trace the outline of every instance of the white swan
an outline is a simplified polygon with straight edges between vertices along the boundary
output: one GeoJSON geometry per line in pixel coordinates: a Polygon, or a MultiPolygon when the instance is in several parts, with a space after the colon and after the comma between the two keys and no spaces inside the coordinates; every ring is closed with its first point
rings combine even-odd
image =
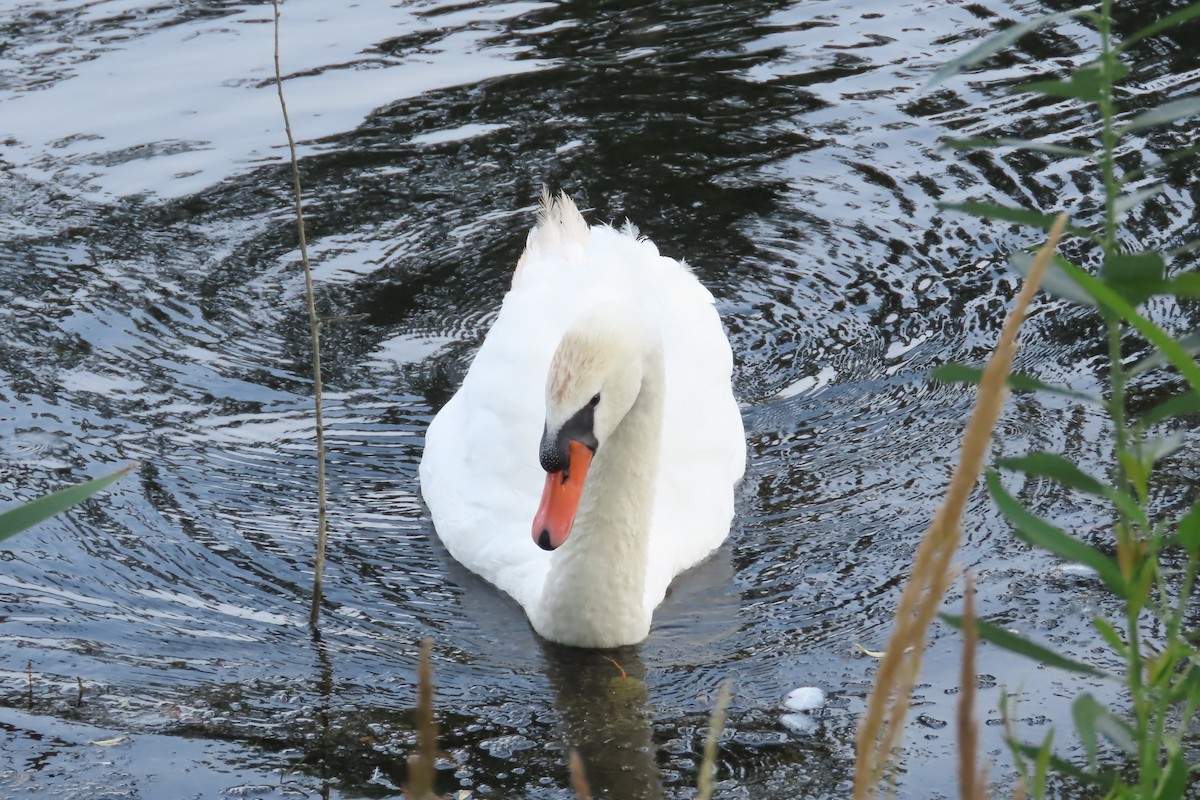
{"type": "Polygon", "coordinates": [[[439,536],[454,558],[515,598],[524,608],[536,632],[553,641],[581,647],[613,647],[642,641],[673,577],[706,557],[727,537],[733,512],[733,487],[745,470],[745,430],[731,390],[732,353],[709,293],[683,264],[663,256],[628,223],[621,232],[604,225],[589,228],[567,195],[546,196],[498,316],[459,389],[429,425],[420,469],[421,488],[439,536]]]}

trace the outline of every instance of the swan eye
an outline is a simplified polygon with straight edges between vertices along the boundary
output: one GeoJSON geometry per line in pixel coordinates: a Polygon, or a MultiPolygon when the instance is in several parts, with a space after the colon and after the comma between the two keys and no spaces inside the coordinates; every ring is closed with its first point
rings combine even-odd
{"type": "Polygon", "coordinates": [[[598,393],[593,396],[589,402],[589,407],[595,408],[599,404],[601,397],[599,393],[598,393]]]}

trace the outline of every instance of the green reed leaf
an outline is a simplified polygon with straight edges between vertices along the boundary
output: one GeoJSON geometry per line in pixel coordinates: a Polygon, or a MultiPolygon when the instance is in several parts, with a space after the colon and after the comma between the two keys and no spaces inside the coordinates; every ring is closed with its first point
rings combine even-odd
{"type": "MultiPolygon", "coordinates": [[[[1167,365],[1170,361],[1160,350],[1131,366],[1129,371],[1132,376],[1156,368],[1167,365]]],[[[1200,355],[1200,330],[1185,335],[1175,340],[1176,344],[1189,356],[1200,355]]]]}
{"type": "Polygon", "coordinates": [[[108,475],[66,488],[25,503],[0,514],[0,542],[28,528],[33,526],[99,492],[136,467],[135,463],[126,466],[108,475]]]}
{"type": "MultiPolygon", "coordinates": [[[[1057,756],[1050,755],[1049,762],[1057,772],[1072,778],[1084,784],[1110,789],[1118,782],[1115,776],[1097,772],[1093,772],[1080,768],[1077,764],[1057,756]]],[[[1011,742],[1009,745],[1028,758],[1037,758],[1041,750],[1039,746],[1023,742],[1011,742]]]]}
{"type": "MultiPolygon", "coordinates": [[[[1051,97],[1078,99],[1087,102],[1098,103],[1102,95],[1103,87],[1111,80],[1103,75],[1100,64],[1093,63],[1076,69],[1064,80],[1046,80],[1012,86],[1013,93],[1023,91],[1051,97]]],[[[1119,62],[1114,62],[1112,81],[1116,81],[1128,74],[1128,68],[1119,62]]]]}
{"type": "Polygon", "coordinates": [[[1131,755],[1138,752],[1134,734],[1128,723],[1118,717],[1101,704],[1089,693],[1083,693],[1078,696],[1072,705],[1072,714],[1078,734],[1087,754],[1089,766],[1097,768],[1097,753],[1098,735],[1103,737],[1124,752],[1131,755]]]}
{"type": "MultiPolygon", "coordinates": [[[[1084,290],[1071,276],[1070,268],[1079,269],[1056,253],[1048,264],[1044,274],[1041,289],[1051,296],[1080,305],[1095,307],[1097,303],[1094,297],[1084,290]]],[[[1033,255],[1023,252],[1017,252],[1010,255],[1009,264],[1016,272],[1024,277],[1028,276],[1033,262],[1033,255]]]]}
{"type": "Polygon", "coordinates": [[[931,89],[960,72],[984,61],[1006,48],[1027,34],[1037,29],[1072,17],[1093,13],[1091,6],[1069,11],[1050,14],[1011,26],[989,37],[965,54],[946,63],[935,72],[926,85],[926,90],[931,89]]]}
{"type": "MultiPolygon", "coordinates": [[[[937,207],[941,210],[962,212],[976,217],[1010,222],[1025,225],[1048,231],[1057,219],[1057,214],[1048,214],[1023,208],[975,201],[969,201],[962,203],[938,203],[937,207]]],[[[1068,225],[1066,230],[1073,234],[1087,237],[1091,235],[1089,231],[1074,226],[1068,225]]]]}
{"type": "Polygon", "coordinates": [[[994,139],[952,139],[944,141],[943,146],[955,150],[968,150],[1010,148],[1014,149],[1036,151],[1050,154],[1077,157],[1089,157],[1094,153],[1089,150],[1045,142],[1002,137],[994,139]]]}
{"type": "Polygon", "coordinates": [[[1197,391],[1200,391],[1200,367],[1185,348],[1184,341],[1191,337],[1186,337],[1178,341],[1151,321],[1137,312],[1135,308],[1116,292],[1096,278],[1072,265],[1068,271],[1072,278],[1097,300],[1122,317],[1151,343],[1157,347],[1169,361],[1197,391]]]}
{"type": "Polygon", "coordinates": [[[1197,501],[1179,521],[1177,528],[1177,537],[1181,545],[1194,557],[1200,556],[1200,501],[1197,501]]]}
{"type": "Polygon", "coordinates": [[[1002,485],[998,474],[993,470],[988,470],[986,478],[987,488],[1001,512],[1013,527],[1016,536],[1026,542],[1046,550],[1070,562],[1085,565],[1093,569],[1105,584],[1115,593],[1122,597],[1128,595],[1128,587],[1115,561],[1100,551],[1033,514],[1007,492],[1002,485]]]}
{"type": "Polygon", "coordinates": [[[1098,616],[1097,616],[1093,618],[1093,625],[1105,640],[1120,657],[1125,658],[1127,651],[1127,646],[1121,638],[1115,627],[1106,619],[1098,616]]]}
{"type": "Polygon", "coordinates": [[[1197,2],[1158,20],[1140,29],[1124,39],[1117,49],[1124,50],[1143,39],[1157,34],[1181,23],[1200,16],[1200,2],[1197,2]]]}
{"type": "Polygon", "coordinates": [[[1165,262],[1161,254],[1151,251],[1117,254],[1105,260],[1101,270],[1101,280],[1120,295],[1133,306],[1139,305],[1153,295],[1164,291],[1167,285],[1165,279],[1165,262]]]}
{"type": "MultiPolygon", "coordinates": [[[[1008,651],[1060,669],[1099,677],[1103,677],[1105,673],[1091,666],[1072,659],[1046,647],[1012,633],[993,623],[977,619],[978,632],[981,639],[1008,651]]],[[[939,614],[940,618],[948,624],[961,630],[962,626],[962,616],[947,614],[939,614]]]]}
{"type": "Polygon", "coordinates": [[[1172,101],[1140,114],[1119,130],[1119,135],[1171,123],[1181,119],[1200,114],[1200,95],[1192,95],[1178,100],[1172,101]]]}
{"type": "Polygon", "coordinates": [[[1166,282],[1161,293],[1191,299],[1200,298],[1200,270],[1190,270],[1177,275],[1166,282]]]}
{"type": "Polygon", "coordinates": [[[1176,417],[1200,413],[1200,392],[1192,391],[1186,391],[1181,394],[1173,396],[1157,404],[1137,420],[1138,424],[1146,428],[1176,417]]]}
{"type": "Polygon", "coordinates": [[[1166,800],[1185,797],[1188,789],[1192,782],[1189,776],[1189,768],[1184,751],[1176,749],[1167,754],[1167,766],[1165,778],[1161,780],[1157,791],[1154,796],[1155,800],[1166,800]]]}
{"type": "Polygon", "coordinates": [[[1132,497],[1125,493],[1103,483],[1094,477],[1084,472],[1073,463],[1061,455],[1043,451],[1039,451],[1015,458],[1000,459],[997,463],[1002,468],[1022,472],[1031,477],[1052,479],[1067,487],[1108,499],[1122,511],[1126,517],[1144,525],[1146,521],[1144,511],[1132,497]]]}
{"type": "Polygon", "coordinates": [[[1000,459],[997,463],[1003,468],[1021,472],[1034,477],[1050,478],[1066,486],[1094,495],[1103,496],[1107,488],[1100,481],[1084,472],[1072,462],[1059,454],[1042,451],[1037,451],[1021,457],[1000,459]]]}
{"type": "MultiPolygon", "coordinates": [[[[1096,405],[1103,405],[1103,400],[1099,397],[1060,386],[1046,383],[1023,373],[1012,372],[1006,380],[1010,388],[1017,391],[1040,391],[1067,397],[1096,405]]],[[[930,376],[933,380],[944,383],[962,383],[976,386],[982,381],[983,368],[957,363],[948,363],[932,371],[930,376]]]]}
{"type": "Polygon", "coordinates": [[[1114,212],[1118,218],[1122,217],[1130,210],[1145,201],[1161,193],[1166,188],[1161,183],[1153,186],[1138,190],[1118,197],[1114,203],[1114,212]]]}

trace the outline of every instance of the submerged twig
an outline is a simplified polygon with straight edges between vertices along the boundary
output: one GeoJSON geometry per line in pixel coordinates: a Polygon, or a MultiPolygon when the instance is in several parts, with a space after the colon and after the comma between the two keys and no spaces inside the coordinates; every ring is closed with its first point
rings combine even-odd
{"type": "Polygon", "coordinates": [[[962,617],[963,649],[960,682],[960,695],[957,713],[958,741],[958,763],[961,800],[986,800],[986,768],[977,767],[979,727],[974,711],[976,692],[976,657],[979,640],[974,601],[975,589],[973,574],[969,571],[965,575],[964,609],[962,617]]]}
{"type": "Polygon", "coordinates": [[[721,684],[709,722],[709,730],[705,741],[703,757],[699,773],[696,800],[709,800],[713,794],[716,770],[717,745],[726,721],[726,711],[731,698],[730,682],[728,680],[721,684]]]}
{"type": "Polygon", "coordinates": [[[274,16],[274,61],[276,85],[289,147],[293,179],[294,206],[309,315],[313,370],[317,459],[318,505],[317,549],[314,564],[314,581],[309,623],[312,628],[317,626],[322,598],[322,586],[327,534],[325,455],[323,411],[323,392],[320,337],[321,321],[317,313],[311,267],[308,255],[303,216],[301,185],[295,144],[283,91],[280,62],[279,35],[280,8],[278,0],[273,0],[274,16]]]}
{"type": "Polygon", "coordinates": [[[583,761],[577,750],[571,748],[568,760],[572,789],[576,800],[591,800],[590,788],[586,776],[583,761]]]}
{"type": "Polygon", "coordinates": [[[437,750],[437,727],[434,718],[433,695],[434,691],[431,658],[432,641],[426,638],[422,643],[418,671],[418,699],[415,717],[418,742],[417,753],[408,759],[408,787],[407,796],[413,800],[432,800],[434,796],[434,779],[437,750]]]}
{"type": "Polygon", "coordinates": [[[978,388],[976,404],[965,431],[959,459],[944,500],[930,524],[914,558],[914,563],[895,615],[895,626],[879,668],[866,712],[856,738],[857,758],[853,797],[858,800],[874,797],[888,759],[899,738],[924,651],[926,631],[952,578],[950,561],[958,546],[961,517],[967,501],[981,471],[988,444],[1007,395],[1007,377],[1011,369],[1018,331],[1068,219],[1061,213],[1051,228],[1046,244],[1038,251],[1028,276],[1005,323],[993,353],[986,366],[978,388]]]}

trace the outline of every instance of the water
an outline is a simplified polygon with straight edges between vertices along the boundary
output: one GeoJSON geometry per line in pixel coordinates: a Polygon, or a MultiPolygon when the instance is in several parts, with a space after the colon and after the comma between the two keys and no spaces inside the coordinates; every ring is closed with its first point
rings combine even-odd
{"type": "MultiPolygon", "coordinates": [[[[13,797],[397,797],[411,746],[417,643],[433,638],[444,761],[438,787],[484,797],[568,798],[564,747],[580,749],[597,796],[690,797],[716,687],[732,678],[735,693],[718,773],[723,797],[844,797],[853,766],[853,733],[876,663],[855,648],[882,649],[913,549],[941,495],[972,394],[925,379],[938,363],[985,358],[1016,288],[1005,254],[1032,241],[1027,233],[939,211],[935,203],[980,199],[1093,209],[1098,186],[1072,163],[1013,153],[962,155],[938,148],[944,136],[1047,135],[1092,128],[1075,104],[1034,102],[1005,90],[1053,65],[1083,64],[1094,41],[1071,22],[932,92],[920,90],[934,69],[1002,23],[1059,8],[1031,2],[582,3],[494,2],[333,5],[293,0],[284,7],[282,63],[301,165],[321,312],[339,318],[325,337],[332,526],[322,636],[314,642],[306,627],[315,508],[309,353],[281,126],[272,82],[270,6],[240,2],[153,5],[131,1],[10,4],[0,59],[0,499],[12,502],[137,459],[143,465],[108,494],[0,549],[0,788],[13,797]],[[687,259],[716,296],[731,336],[751,455],[730,543],[675,586],[644,645],[607,654],[569,651],[537,640],[518,608],[450,560],[434,537],[415,482],[424,426],[457,385],[496,311],[543,184],[568,189],[596,221],[634,220],[669,255],[687,259]],[[781,701],[796,686],[819,686],[830,698],[807,725],[785,721],[781,701]]],[[[959,563],[977,572],[981,614],[1085,657],[1098,658],[1087,617],[1109,603],[1096,582],[1018,544],[982,496],[972,501],[959,563]]],[[[937,626],[905,739],[901,797],[953,796],[957,635],[937,626]]],[[[981,660],[979,711],[993,779],[1012,776],[996,727],[1000,686],[1019,694],[1018,732],[1039,741],[1053,723],[1065,728],[1078,682],[988,649],[981,660]]],[[[1103,386],[1103,343],[1093,318],[1052,301],[1037,303],[1019,366],[1084,391],[1103,386]]],[[[1102,472],[1106,423],[1091,409],[1028,396],[1014,398],[1001,425],[996,455],[1052,447],[1102,472]]],[[[1138,46],[1126,103],[1136,107],[1195,92],[1200,72],[1189,31],[1138,46]]],[[[1170,248],[1198,235],[1192,172],[1181,165],[1162,194],[1128,220],[1129,245],[1170,248]]],[[[1045,485],[1012,483],[1025,500],[1066,526],[1101,533],[1105,517],[1096,507],[1045,485]]],[[[1181,507],[1198,479],[1197,436],[1165,465],[1163,508],[1181,507]]],[[[1140,140],[1129,159],[1190,144],[1195,128],[1182,124],[1140,140]]],[[[1178,331],[1195,326],[1195,312],[1155,301],[1150,313],[1178,331]]],[[[1143,3],[1121,28],[1131,31],[1174,5],[1143,3]]],[[[1168,387],[1153,378],[1136,387],[1147,405],[1168,387]]]]}

